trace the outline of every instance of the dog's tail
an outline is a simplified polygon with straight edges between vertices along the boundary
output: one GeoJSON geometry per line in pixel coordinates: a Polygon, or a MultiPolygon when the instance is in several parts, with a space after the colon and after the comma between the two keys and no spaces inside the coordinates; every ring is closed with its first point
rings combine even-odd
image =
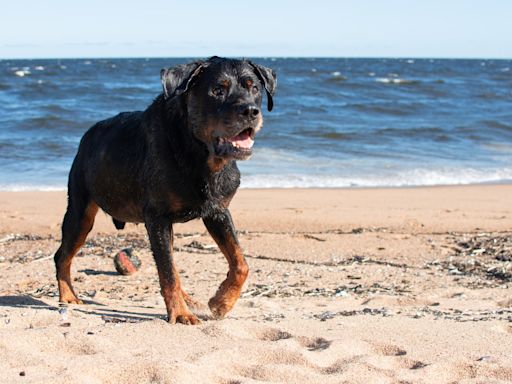
{"type": "Polygon", "coordinates": [[[122,221],[116,220],[118,219],[112,218],[114,225],[117,230],[121,230],[124,229],[126,223],[122,221]]]}

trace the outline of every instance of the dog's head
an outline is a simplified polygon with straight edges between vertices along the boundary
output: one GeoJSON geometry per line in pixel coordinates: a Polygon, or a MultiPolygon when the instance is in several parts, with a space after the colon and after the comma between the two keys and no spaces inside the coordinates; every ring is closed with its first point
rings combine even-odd
{"type": "Polygon", "coordinates": [[[251,156],[255,135],[261,129],[263,122],[261,109],[262,93],[266,91],[267,99],[267,107],[270,112],[273,107],[273,96],[276,85],[276,76],[274,71],[246,60],[225,59],[217,57],[213,57],[205,61],[200,61],[167,69],[162,69],[161,76],[165,100],[171,100],[180,96],[185,103],[188,122],[194,136],[208,147],[209,152],[212,157],[224,159],[236,159],[245,160],[251,156]]]}

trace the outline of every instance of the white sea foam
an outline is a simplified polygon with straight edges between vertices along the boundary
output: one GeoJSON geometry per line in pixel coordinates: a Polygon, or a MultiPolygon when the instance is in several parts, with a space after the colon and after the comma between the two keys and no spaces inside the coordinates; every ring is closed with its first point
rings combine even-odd
{"type": "Polygon", "coordinates": [[[23,77],[27,75],[29,75],[32,73],[27,69],[21,69],[23,70],[18,70],[14,72],[15,75],[19,77],[23,77]]]}
{"type": "Polygon", "coordinates": [[[332,75],[334,79],[339,80],[344,80],[348,79],[346,77],[342,75],[340,71],[335,71],[330,74],[332,75]]]}
{"type": "MultiPolygon", "coordinates": [[[[360,174],[348,175],[323,175],[286,173],[280,174],[248,174],[242,171],[241,188],[322,188],[383,187],[413,187],[447,185],[460,185],[502,183],[512,183],[512,168],[494,169],[487,170],[483,169],[463,168],[465,169],[440,169],[436,170],[418,169],[398,171],[392,174],[382,175],[377,174],[373,175],[360,174]]],[[[0,191],[66,191],[65,183],[60,185],[0,184],[0,191]]]]}
{"type": "Polygon", "coordinates": [[[242,188],[336,188],[359,187],[402,187],[448,185],[462,185],[492,183],[512,183],[512,168],[488,170],[467,169],[439,170],[416,169],[398,172],[392,175],[383,176],[375,175],[332,176],[324,175],[301,175],[297,174],[279,175],[243,175],[241,184],[242,188]]]}
{"type": "Polygon", "coordinates": [[[375,81],[377,82],[389,84],[391,83],[394,84],[410,84],[416,82],[413,80],[405,79],[394,77],[390,78],[388,77],[386,78],[376,78],[375,81]]]}
{"type": "Polygon", "coordinates": [[[14,192],[23,191],[63,191],[67,190],[66,184],[58,185],[41,185],[19,184],[0,184],[0,191],[16,191],[14,192]]]}

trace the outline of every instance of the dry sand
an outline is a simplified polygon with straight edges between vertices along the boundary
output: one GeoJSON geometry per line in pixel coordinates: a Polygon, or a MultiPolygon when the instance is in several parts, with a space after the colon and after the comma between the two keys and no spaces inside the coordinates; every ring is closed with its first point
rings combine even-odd
{"type": "MultiPolygon", "coordinates": [[[[66,201],[65,192],[0,192],[0,383],[396,383],[512,383],[512,185],[398,189],[304,190],[240,190],[231,209],[251,270],[242,298],[224,321],[209,320],[207,309],[197,312],[204,321],[198,326],[169,325],[164,320],[165,308],[159,290],[155,265],[149,252],[143,226],[128,225],[126,231],[116,232],[107,215],[100,213],[90,239],[72,264],[76,290],[88,304],[59,307],[52,256],[58,246],[59,228],[66,201]],[[111,261],[117,250],[132,245],[142,259],[142,267],[134,276],[118,276],[111,261]]],[[[175,255],[186,291],[205,304],[227,272],[227,264],[199,221],[176,225],[175,255]]]]}

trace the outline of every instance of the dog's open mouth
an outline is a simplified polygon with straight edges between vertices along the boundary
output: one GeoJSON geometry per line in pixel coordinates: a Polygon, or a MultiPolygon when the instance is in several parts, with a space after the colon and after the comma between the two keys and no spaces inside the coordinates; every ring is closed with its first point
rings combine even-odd
{"type": "Polygon", "coordinates": [[[255,132],[253,128],[248,128],[243,130],[236,135],[231,137],[218,137],[214,143],[215,155],[221,157],[232,157],[243,160],[249,157],[252,153],[252,147],[254,143],[254,138],[255,132]]]}

